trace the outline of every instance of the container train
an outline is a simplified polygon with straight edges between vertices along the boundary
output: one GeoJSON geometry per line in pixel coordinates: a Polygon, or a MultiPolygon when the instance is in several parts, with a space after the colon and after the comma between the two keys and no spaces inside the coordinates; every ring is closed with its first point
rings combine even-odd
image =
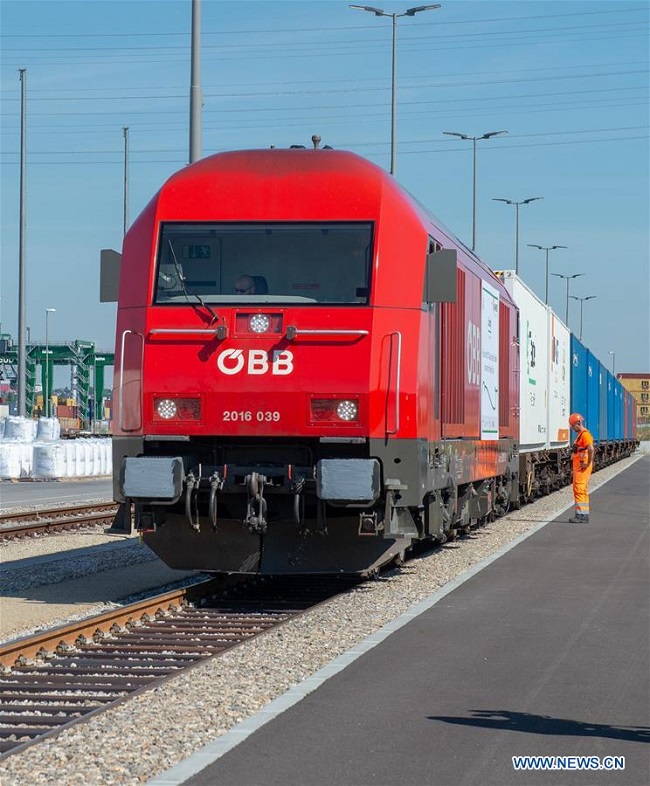
{"type": "Polygon", "coordinates": [[[383,170],[353,153],[328,149],[269,149],[212,155],[174,174],[148,204],[124,238],[118,297],[114,403],[114,495],[127,511],[134,505],[136,525],[146,542],[171,568],[268,574],[324,572],[370,574],[389,561],[402,559],[417,540],[446,540],[570,481],[569,412],[582,411],[597,443],[597,466],[629,454],[636,444],[635,405],[630,395],[511,270],[496,274],[383,170]]]}

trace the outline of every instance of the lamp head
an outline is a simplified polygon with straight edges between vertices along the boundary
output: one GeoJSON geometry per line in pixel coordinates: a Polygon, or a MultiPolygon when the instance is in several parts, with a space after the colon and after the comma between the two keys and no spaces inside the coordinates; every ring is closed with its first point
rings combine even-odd
{"type": "Polygon", "coordinates": [[[423,11],[436,9],[441,7],[441,4],[432,4],[428,5],[420,6],[408,9],[403,13],[409,16],[413,16],[417,13],[423,11]]]}
{"type": "Polygon", "coordinates": [[[378,16],[386,15],[384,10],[373,7],[360,5],[352,5],[352,4],[348,6],[352,8],[366,11],[371,12],[378,16]]]}
{"type": "Polygon", "coordinates": [[[505,130],[501,130],[503,131],[496,131],[488,132],[482,135],[479,139],[486,139],[499,135],[507,134],[509,132],[505,130]]]}

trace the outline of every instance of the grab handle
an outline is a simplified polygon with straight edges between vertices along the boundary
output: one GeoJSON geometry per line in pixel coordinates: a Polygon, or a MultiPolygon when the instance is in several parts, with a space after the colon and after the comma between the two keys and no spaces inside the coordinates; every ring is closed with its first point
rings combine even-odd
{"type": "Polygon", "coordinates": [[[394,331],[386,335],[390,341],[387,388],[386,393],[386,435],[392,435],[398,433],[400,426],[400,396],[401,374],[402,336],[400,331],[394,331]],[[395,429],[388,429],[388,407],[392,373],[393,359],[393,337],[397,338],[395,385],[395,429]]]}
{"type": "Polygon", "coordinates": [[[119,391],[118,395],[119,415],[119,428],[124,431],[136,430],[140,425],[128,428],[124,426],[123,409],[124,370],[126,337],[128,334],[140,336],[142,340],[141,348],[140,369],[140,379],[142,375],[144,352],[144,335],[139,332],[128,329],[123,331],[121,338],[120,365],[119,370],[119,391]]]}
{"type": "Polygon", "coordinates": [[[291,325],[286,328],[286,338],[289,340],[293,340],[298,336],[306,335],[317,336],[334,336],[338,335],[347,336],[364,336],[369,334],[369,330],[355,329],[299,329],[291,325]]]}

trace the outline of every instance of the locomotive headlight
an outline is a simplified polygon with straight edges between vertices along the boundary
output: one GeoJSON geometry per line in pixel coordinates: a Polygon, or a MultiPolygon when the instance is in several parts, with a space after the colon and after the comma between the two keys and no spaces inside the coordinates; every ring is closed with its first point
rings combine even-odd
{"type": "Polygon", "coordinates": [[[312,423],[327,423],[340,426],[344,424],[359,425],[359,399],[323,398],[312,398],[310,402],[310,411],[312,423]]]}
{"type": "Polygon", "coordinates": [[[358,413],[358,408],[356,402],[349,400],[343,400],[336,406],[336,413],[339,418],[344,421],[352,421],[357,419],[358,413]]]}
{"type": "Polygon", "coordinates": [[[154,396],[153,405],[153,417],[154,421],[200,421],[202,417],[202,407],[201,398],[196,396],[188,397],[177,397],[171,398],[167,396],[154,396]]]}
{"type": "Polygon", "coordinates": [[[158,415],[162,418],[167,420],[175,417],[177,410],[177,405],[172,399],[159,399],[156,403],[156,410],[158,415]]]}
{"type": "Polygon", "coordinates": [[[263,333],[268,332],[270,325],[270,320],[268,316],[262,313],[253,315],[250,319],[249,326],[251,331],[257,333],[263,333]]]}

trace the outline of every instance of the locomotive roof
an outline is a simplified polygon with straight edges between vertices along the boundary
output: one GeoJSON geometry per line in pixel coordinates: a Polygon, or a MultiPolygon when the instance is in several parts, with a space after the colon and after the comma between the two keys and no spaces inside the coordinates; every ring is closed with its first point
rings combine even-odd
{"type": "Polygon", "coordinates": [[[378,190],[383,182],[395,188],[395,184],[385,171],[361,157],[351,152],[325,149],[282,149],[272,148],[231,151],[212,155],[198,161],[173,174],[163,187],[163,191],[171,187],[175,189],[188,185],[192,188],[206,179],[213,181],[218,177],[222,183],[227,183],[230,188],[235,181],[255,183],[265,180],[280,179],[284,181],[295,180],[307,185],[304,178],[307,174],[317,182],[320,176],[330,178],[334,176],[364,181],[367,185],[367,193],[378,190]]]}
{"type": "MultiPolygon", "coordinates": [[[[291,189],[301,192],[295,198],[307,209],[313,203],[327,201],[330,209],[345,191],[352,193],[355,211],[360,217],[363,211],[377,213],[381,202],[388,194],[405,209],[417,213],[423,224],[436,230],[437,239],[445,238],[444,248],[455,247],[467,266],[480,268],[505,293],[502,283],[489,266],[460,240],[426,207],[381,167],[352,152],[325,148],[268,148],[224,152],[208,156],[178,171],[169,178],[159,193],[159,205],[165,214],[172,208],[173,216],[167,215],[164,220],[209,220],[210,216],[201,217],[201,208],[216,200],[224,208],[222,198],[227,197],[233,203],[232,215],[222,216],[222,220],[242,220],[241,205],[249,202],[257,193],[259,201],[264,193],[265,206],[277,201],[277,187],[288,187],[284,196],[289,200],[291,189]],[[188,215],[182,215],[185,203],[189,206],[188,215]]],[[[346,214],[347,203],[338,218],[352,220],[357,218],[346,214]]],[[[305,220],[312,220],[305,214],[305,220]]]]}

